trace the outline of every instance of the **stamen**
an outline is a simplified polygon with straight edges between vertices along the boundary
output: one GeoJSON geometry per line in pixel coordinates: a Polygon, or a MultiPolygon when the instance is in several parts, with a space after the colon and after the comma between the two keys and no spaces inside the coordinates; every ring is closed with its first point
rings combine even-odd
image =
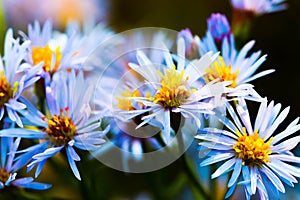
{"type": "Polygon", "coordinates": [[[213,63],[211,66],[206,69],[206,75],[203,77],[205,78],[207,82],[214,81],[212,80],[218,79],[221,81],[232,81],[232,84],[228,87],[232,87],[233,88],[237,86],[237,84],[236,80],[238,76],[239,72],[239,70],[234,71],[236,72],[231,72],[232,67],[231,65],[227,66],[226,65],[222,57],[220,56],[218,60],[214,62],[213,63]]]}
{"type": "MultiPolygon", "coordinates": [[[[120,109],[123,110],[127,111],[134,110],[135,110],[135,109],[132,104],[132,100],[127,98],[130,97],[141,97],[141,94],[139,90],[129,91],[131,90],[128,90],[128,89],[121,93],[121,97],[122,95],[121,99],[120,97],[116,97],[118,102],[116,106],[120,109]]],[[[142,104],[141,105],[142,107],[142,104]]]]}
{"type": "MultiPolygon", "coordinates": [[[[76,127],[73,123],[70,117],[64,115],[64,110],[61,110],[61,116],[54,115],[51,119],[44,119],[48,122],[48,126],[45,130],[50,141],[50,142],[56,146],[66,145],[69,141],[73,139],[76,133],[76,127]]],[[[69,109],[64,109],[67,110],[69,109]]]]}
{"type": "Polygon", "coordinates": [[[4,71],[1,71],[0,74],[0,107],[1,107],[6,103],[7,103],[9,99],[13,97],[14,93],[14,89],[11,87],[6,78],[4,74],[4,71]]]}
{"type": "Polygon", "coordinates": [[[156,103],[161,105],[165,108],[174,108],[178,107],[187,101],[187,100],[190,96],[190,93],[194,91],[195,90],[188,90],[186,87],[189,78],[188,76],[184,78],[184,71],[182,71],[178,73],[174,65],[171,69],[167,70],[166,69],[165,75],[159,74],[163,77],[162,78],[160,83],[162,87],[158,89],[157,93],[156,94],[153,98],[153,103],[156,103]]]}
{"type": "Polygon", "coordinates": [[[33,46],[32,49],[32,56],[33,64],[35,65],[43,61],[44,63],[44,64],[43,68],[45,72],[48,72],[53,73],[57,71],[60,65],[60,62],[62,58],[62,55],[60,51],[60,47],[57,47],[55,51],[51,50],[49,44],[47,44],[46,47],[37,47],[33,46]],[[54,66],[52,70],[51,71],[52,57],[54,53],[56,58],[54,66]]]}
{"type": "Polygon", "coordinates": [[[238,131],[236,131],[236,133],[239,137],[237,142],[234,144],[233,148],[235,151],[237,159],[238,158],[239,158],[243,160],[242,164],[244,165],[251,166],[260,166],[264,164],[265,163],[269,162],[268,155],[270,155],[272,152],[270,148],[270,144],[273,138],[270,138],[268,142],[265,142],[264,139],[259,137],[259,134],[257,130],[255,131],[253,135],[248,135],[245,128],[243,128],[243,134],[238,131]]]}
{"type": "Polygon", "coordinates": [[[7,173],[9,172],[5,169],[0,168],[0,182],[4,183],[9,179],[10,175],[10,173],[7,173]]]}

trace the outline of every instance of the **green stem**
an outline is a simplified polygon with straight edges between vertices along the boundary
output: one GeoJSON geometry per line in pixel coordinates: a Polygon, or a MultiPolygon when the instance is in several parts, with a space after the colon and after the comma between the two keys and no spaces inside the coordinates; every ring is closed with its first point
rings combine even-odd
{"type": "Polygon", "coordinates": [[[195,172],[194,171],[193,166],[190,164],[188,164],[187,159],[185,156],[182,156],[181,159],[182,164],[188,178],[188,179],[190,182],[197,190],[205,200],[209,200],[212,199],[210,195],[207,192],[203,186],[199,181],[195,172]]]}
{"type": "MultiPolygon", "coordinates": [[[[183,155],[180,157],[180,161],[182,165],[187,177],[188,177],[188,180],[197,190],[205,200],[210,200],[211,198],[209,194],[206,191],[202,184],[199,182],[198,177],[196,173],[192,164],[189,164],[185,155],[183,155]]],[[[183,127],[179,126],[178,126],[176,131],[177,132],[176,136],[178,143],[178,145],[179,153],[184,152],[184,142],[181,129],[183,127]]],[[[171,119],[177,118],[178,119],[179,119],[183,116],[176,116],[171,117],[171,119]]],[[[176,120],[179,121],[181,120],[176,120]]],[[[174,129],[173,126],[172,128],[174,129]]]]}

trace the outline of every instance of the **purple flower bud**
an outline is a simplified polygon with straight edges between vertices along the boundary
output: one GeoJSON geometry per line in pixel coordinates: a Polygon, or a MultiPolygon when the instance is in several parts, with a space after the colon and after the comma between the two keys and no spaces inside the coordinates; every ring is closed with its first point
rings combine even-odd
{"type": "Polygon", "coordinates": [[[224,38],[227,37],[231,34],[231,29],[228,21],[225,15],[223,15],[219,13],[213,13],[207,21],[208,30],[212,35],[216,43],[221,43],[224,38]]]}

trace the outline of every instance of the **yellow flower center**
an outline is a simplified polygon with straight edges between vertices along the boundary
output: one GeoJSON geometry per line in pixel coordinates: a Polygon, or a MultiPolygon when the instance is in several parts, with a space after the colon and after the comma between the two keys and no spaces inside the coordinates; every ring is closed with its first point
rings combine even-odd
{"type": "Polygon", "coordinates": [[[62,59],[62,55],[60,51],[60,47],[57,47],[55,51],[51,50],[49,44],[47,44],[46,47],[37,47],[33,46],[32,49],[32,57],[33,63],[34,65],[38,64],[43,61],[44,63],[43,70],[46,72],[54,73],[59,68],[61,59],[62,59]],[[55,54],[56,59],[55,64],[53,69],[51,71],[51,62],[53,54],[55,54]]]}
{"type": "Polygon", "coordinates": [[[220,56],[218,60],[213,62],[211,66],[206,69],[206,73],[205,76],[204,76],[207,82],[214,81],[212,80],[218,79],[221,81],[232,81],[232,84],[228,87],[232,87],[233,88],[237,86],[236,80],[238,76],[239,72],[239,70],[234,71],[236,72],[231,72],[232,66],[230,65],[226,66],[226,65],[222,57],[220,56]]]}
{"type": "Polygon", "coordinates": [[[6,169],[4,169],[0,168],[0,182],[5,183],[9,178],[10,176],[10,172],[9,174],[6,169]]]}
{"type": "Polygon", "coordinates": [[[253,166],[260,166],[264,164],[265,163],[269,162],[268,155],[270,155],[272,152],[270,148],[270,144],[273,138],[270,138],[268,142],[265,142],[264,139],[259,137],[259,134],[257,130],[255,131],[253,135],[247,135],[246,129],[244,127],[243,130],[243,135],[238,131],[236,131],[236,133],[239,137],[237,142],[234,144],[233,149],[235,150],[236,156],[236,157],[241,159],[243,160],[242,164],[244,165],[253,166]]]}
{"type": "Polygon", "coordinates": [[[125,91],[121,93],[121,96],[123,97],[117,97],[117,101],[118,101],[117,105],[116,105],[119,109],[127,111],[131,110],[135,110],[135,109],[132,105],[132,100],[127,98],[130,97],[141,97],[141,95],[139,91],[140,90],[129,91],[131,90],[126,89],[125,91]]]}
{"type": "Polygon", "coordinates": [[[186,87],[189,78],[188,76],[184,78],[184,71],[179,72],[179,74],[176,70],[175,66],[174,65],[171,69],[167,70],[166,71],[164,75],[163,75],[159,72],[161,77],[162,77],[160,84],[161,84],[161,88],[160,89],[159,87],[157,92],[153,98],[153,102],[161,105],[165,108],[174,108],[178,107],[187,101],[187,100],[190,96],[190,93],[195,91],[193,89],[191,90],[187,90],[186,87]]]}
{"type": "MultiPolygon", "coordinates": [[[[50,140],[51,143],[57,146],[66,145],[69,141],[73,139],[76,133],[76,127],[69,116],[64,116],[63,111],[62,109],[61,111],[61,116],[57,116],[55,115],[50,119],[44,119],[48,121],[48,126],[45,131],[46,131],[47,135],[50,140]]],[[[67,112],[68,114],[68,108],[64,108],[67,112]]]]}
{"type": "Polygon", "coordinates": [[[7,103],[9,99],[13,97],[14,91],[14,90],[7,81],[6,77],[5,76],[3,71],[1,71],[0,74],[0,107],[1,107],[6,103],[7,103]]]}

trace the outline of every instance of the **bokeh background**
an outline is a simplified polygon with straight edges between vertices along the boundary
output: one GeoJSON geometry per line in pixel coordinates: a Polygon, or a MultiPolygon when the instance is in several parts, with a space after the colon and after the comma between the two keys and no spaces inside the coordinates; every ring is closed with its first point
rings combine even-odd
{"type": "MultiPolygon", "coordinates": [[[[195,35],[204,36],[206,29],[206,19],[213,13],[219,12],[225,14],[230,22],[232,11],[229,0],[132,0],[46,0],[42,1],[36,0],[2,0],[3,9],[1,27],[1,41],[4,37],[4,31],[11,26],[15,31],[20,30],[26,31],[27,24],[36,19],[43,23],[50,16],[58,29],[63,29],[68,19],[83,21],[87,18],[92,18],[98,21],[103,21],[117,33],[134,28],[147,27],[161,27],[179,31],[188,27],[195,35]]],[[[195,199],[192,195],[193,188],[188,185],[186,176],[182,173],[184,169],[180,162],[176,162],[165,168],[155,172],[140,174],[126,174],[106,167],[97,161],[85,160],[78,164],[83,177],[81,182],[75,180],[66,164],[57,156],[56,161],[49,164],[38,180],[53,184],[53,188],[45,192],[27,193],[29,199],[126,199],[195,199]]],[[[247,40],[238,40],[238,44],[242,45],[253,39],[257,41],[253,50],[262,50],[263,54],[268,54],[267,60],[258,70],[275,69],[275,73],[259,79],[252,82],[259,93],[278,103],[282,103],[283,107],[291,106],[291,111],[283,126],[299,116],[300,106],[300,14],[300,0],[288,0],[289,7],[287,10],[258,17],[254,20],[247,40]]],[[[283,195],[282,199],[299,199],[299,185],[297,189],[287,190],[287,195],[283,195]]],[[[190,153],[193,158],[196,171],[199,175],[197,155],[190,153]]],[[[219,190],[216,199],[220,198],[225,191],[219,190]]],[[[295,152],[299,157],[300,154],[298,148],[295,152]]],[[[231,199],[239,199],[238,194],[231,199]]],[[[197,152],[193,148],[190,152],[197,152]]],[[[200,169],[204,171],[208,169],[200,169]]]]}

